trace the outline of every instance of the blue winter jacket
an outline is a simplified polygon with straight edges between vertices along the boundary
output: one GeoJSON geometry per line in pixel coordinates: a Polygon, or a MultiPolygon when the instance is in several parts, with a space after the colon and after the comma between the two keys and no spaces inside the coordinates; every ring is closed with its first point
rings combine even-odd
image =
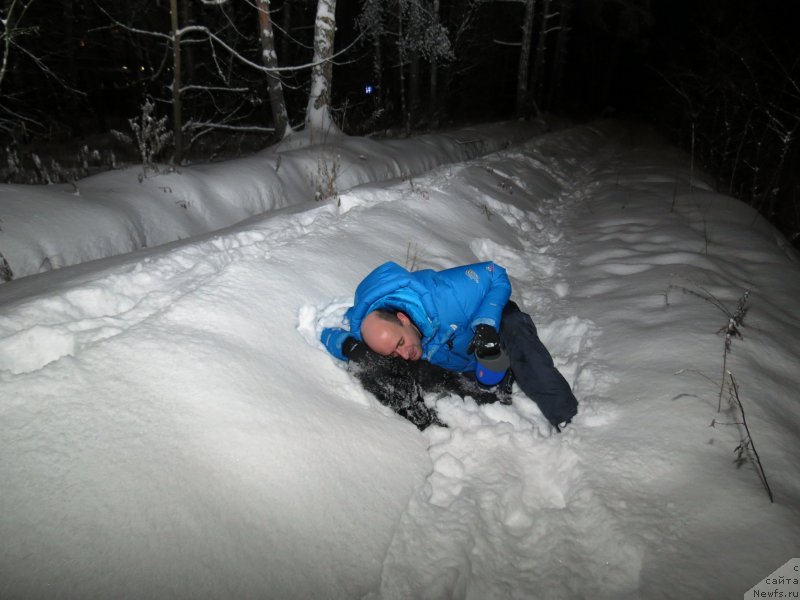
{"type": "MultiPolygon", "coordinates": [[[[393,262],[387,262],[374,270],[360,283],[355,293],[354,304],[345,314],[345,320],[349,322],[350,334],[361,341],[361,324],[366,315],[378,308],[387,308],[403,312],[413,321],[422,334],[422,359],[452,371],[472,371],[475,367],[475,357],[466,351],[473,337],[475,327],[480,324],[486,324],[499,329],[502,311],[511,296],[511,285],[504,268],[491,262],[472,264],[440,271],[426,270],[410,272],[393,262]]],[[[336,349],[326,344],[333,355],[343,360],[347,359],[341,352],[341,343],[336,349]]]]}

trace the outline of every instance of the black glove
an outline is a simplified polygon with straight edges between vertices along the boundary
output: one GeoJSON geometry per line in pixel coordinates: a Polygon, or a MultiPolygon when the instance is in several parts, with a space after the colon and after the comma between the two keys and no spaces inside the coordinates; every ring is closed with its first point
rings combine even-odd
{"type": "Polygon", "coordinates": [[[469,354],[475,353],[479,356],[491,356],[497,354],[501,349],[501,342],[499,333],[496,329],[488,325],[480,324],[475,329],[475,334],[470,343],[467,350],[469,354]]]}
{"type": "Polygon", "coordinates": [[[348,336],[342,344],[342,354],[349,360],[357,363],[362,361],[372,352],[364,341],[358,341],[354,336],[348,336]]]}

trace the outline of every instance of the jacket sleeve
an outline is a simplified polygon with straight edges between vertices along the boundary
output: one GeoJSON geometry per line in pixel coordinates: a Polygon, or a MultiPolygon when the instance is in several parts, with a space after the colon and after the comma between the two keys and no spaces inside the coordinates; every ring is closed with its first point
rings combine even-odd
{"type": "MultiPolygon", "coordinates": [[[[492,262],[484,262],[457,267],[439,272],[439,284],[449,288],[446,297],[450,299],[443,302],[440,309],[440,315],[445,322],[452,319],[458,311],[463,315],[462,326],[474,330],[477,325],[484,324],[499,329],[502,311],[511,296],[511,285],[504,268],[492,262]]],[[[442,296],[441,292],[434,291],[435,295],[442,296]]]]}
{"type": "Polygon", "coordinates": [[[320,337],[321,341],[330,354],[341,360],[348,360],[343,347],[347,338],[352,336],[350,332],[341,328],[324,328],[320,337]]]}
{"type": "Polygon", "coordinates": [[[488,288],[478,308],[473,314],[470,326],[473,330],[480,324],[488,325],[499,330],[502,312],[511,295],[511,284],[504,268],[492,262],[473,264],[472,269],[477,273],[488,288]]]}

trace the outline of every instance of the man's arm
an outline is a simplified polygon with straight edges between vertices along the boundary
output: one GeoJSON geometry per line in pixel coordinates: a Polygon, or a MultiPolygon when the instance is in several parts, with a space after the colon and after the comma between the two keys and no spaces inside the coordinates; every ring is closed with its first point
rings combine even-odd
{"type": "Polygon", "coordinates": [[[499,330],[502,312],[511,295],[511,284],[504,268],[492,262],[473,264],[473,269],[480,274],[481,279],[488,279],[488,289],[485,294],[483,301],[474,314],[470,325],[473,330],[479,325],[484,324],[499,330]]]}
{"type": "Polygon", "coordinates": [[[473,331],[479,325],[484,324],[499,330],[502,311],[511,296],[511,284],[504,268],[492,262],[485,262],[456,267],[438,273],[451,289],[453,294],[467,311],[469,320],[468,324],[473,331]]]}
{"type": "Polygon", "coordinates": [[[348,360],[343,347],[345,342],[348,338],[352,338],[351,332],[340,328],[324,328],[320,337],[323,344],[329,352],[335,357],[341,360],[348,360]]]}

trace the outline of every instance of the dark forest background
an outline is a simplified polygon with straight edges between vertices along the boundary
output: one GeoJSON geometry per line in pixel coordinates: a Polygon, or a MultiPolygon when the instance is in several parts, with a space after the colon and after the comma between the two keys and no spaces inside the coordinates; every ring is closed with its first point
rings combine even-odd
{"type": "MultiPolygon", "coordinates": [[[[686,149],[694,166],[715,176],[718,188],[752,205],[797,244],[800,237],[800,152],[796,141],[800,119],[800,71],[794,2],[729,0],[338,0],[330,108],[335,121],[346,134],[403,136],[421,131],[508,118],[535,118],[544,112],[578,121],[613,115],[650,122],[671,141],[686,149]]],[[[153,103],[153,116],[173,128],[173,16],[180,28],[195,27],[180,37],[180,129],[186,141],[179,157],[167,143],[160,158],[180,162],[218,160],[258,150],[276,141],[266,73],[252,65],[263,65],[257,9],[269,10],[281,82],[290,126],[302,127],[308,105],[316,0],[134,0],[126,2],[107,0],[0,0],[0,150],[0,179],[12,183],[62,182],[139,159],[129,121],[141,118],[144,103],[153,103]]]]}

